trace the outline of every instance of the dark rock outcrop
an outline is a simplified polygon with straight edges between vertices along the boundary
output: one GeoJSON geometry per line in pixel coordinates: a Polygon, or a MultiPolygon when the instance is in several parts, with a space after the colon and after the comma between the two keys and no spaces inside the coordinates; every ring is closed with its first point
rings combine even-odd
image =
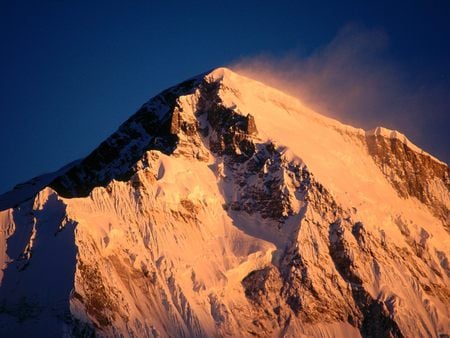
{"type": "Polygon", "coordinates": [[[441,218],[448,228],[450,217],[449,210],[444,201],[442,195],[447,195],[450,190],[450,170],[448,166],[437,161],[427,154],[421,154],[409,148],[407,144],[395,138],[387,138],[381,135],[367,135],[366,140],[367,146],[369,153],[383,173],[401,197],[414,197],[428,206],[437,217],[441,218]],[[440,194],[433,190],[436,185],[441,186],[445,193],[440,194]]]}
{"type": "Polygon", "coordinates": [[[105,186],[114,179],[121,180],[128,180],[135,172],[134,164],[149,150],[158,150],[166,154],[171,154],[176,147],[178,140],[177,133],[186,125],[180,125],[179,116],[176,112],[178,96],[192,93],[201,81],[197,77],[164,91],[152,99],[121,125],[119,129],[83,160],[69,170],[63,175],[55,179],[49,186],[56,190],[62,197],[79,197],[86,196],[97,186],[105,186]]]}

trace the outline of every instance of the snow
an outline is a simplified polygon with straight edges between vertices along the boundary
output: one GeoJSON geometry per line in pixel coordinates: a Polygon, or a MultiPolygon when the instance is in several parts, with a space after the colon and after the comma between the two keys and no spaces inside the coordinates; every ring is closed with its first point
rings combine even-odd
{"type": "MultiPolygon", "coordinates": [[[[223,85],[220,95],[225,105],[229,107],[238,106],[243,115],[250,114],[254,115],[259,133],[259,137],[262,142],[273,141],[279,146],[283,145],[289,149],[288,155],[302,160],[321,183],[325,185],[339,201],[344,201],[344,205],[355,206],[361,211],[360,218],[368,220],[369,225],[378,227],[381,220],[385,219],[383,227],[393,236],[398,236],[392,228],[390,219],[395,210],[410,210],[413,219],[420,218],[423,224],[436,224],[436,220],[429,213],[417,210],[419,206],[416,201],[401,199],[369,155],[360,137],[365,135],[364,130],[344,125],[337,121],[321,115],[303,105],[299,100],[274,89],[220,67],[209,76],[222,79],[223,85]],[[233,91],[226,88],[238,88],[233,91]],[[424,217],[427,221],[423,222],[424,217]]],[[[444,238],[448,237],[440,226],[436,229],[444,238]]],[[[400,137],[399,132],[388,134],[400,137]]],[[[450,244],[445,240],[445,245],[450,244]]],[[[439,247],[444,248],[438,243],[439,247]]]]}
{"type": "MultiPolygon", "coordinates": [[[[339,311],[354,304],[349,287],[330,252],[330,242],[342,240],[332,232],[330,223],[336,221],[326,199],[305,201],[284,171],[276,172],[284,189],[290,194],[293,212],[284,222],[262,217],[258,212],[250,213],[229,209],[226,204],[243,202],[235,178],[246,174],[239,165],[232,173],[224,158],[209,152],[207,137],[180,135],[178,147],[171,156],[152,150],[145,153],[139,162],[134,164],[138,171],[126,182],[112,180],[107,186],[94,188],[88,197],[64,199],[46,185],[70,167],[38,179],[0,197],[0,261],[2,265],[0,296],[15,306],[22,295],[34,301],[35,309],[44,309],[32,319],[17,325],[14,311],[0,313],[0,333],[29,335],[35,326],[36,332],[58,332],[69,329],[74,322],[59,320],[70,312],[77,319],[103,328],[105,336],[153,336],[157,332],[164,336],[212,336],[249,335],[256,318],[262,320],[261,334],[268,336],[358,337],[362,333],[352,325],[338,320],[325,321],[320,315],[315,323],[305,324],[282,303],[291,318],[282,332],[273,321],[262,318],[265,310],[272,311],[270,300],[281,294],[280,290],[262,297],[261,313],[250,304],[243,290],[242,282],[251,272],[268,267],[287,268],[283,260],[288,249],[301,254],[307,274],[319,295],[335,307],[327,310],[339,311]]],[[[241,115],[254,117],[258,134],[252,136],[257,148],[271,141],[286,161],[306,168],[355,223],[360,220],[367,235],[364,249],[349,229],[342,225],[343,243],[370,296],[393,306],[391,315],[407,335],[417,332],[449,332],[449,307],[438,296],[423,292],[421,284],[448,285],[449,279],[441,262],[450,256],[450,237],[440,221],[417,199],[400,197],[368,153],[364,141],[365,135],[378,135],[399,140],[418,153],[425,153],[399,132],[381,128],[366,132],[320,115],[295,98],[224,68],[220,68],[194,79],[199,83],[204,77],[209,81],[221,81],[219,95],[224,105],[241,115]],[[423,244],[423,257],[411,255],[411,239],[423,244]],[[407,238],[399,228],[399,218],[411,234],[407,238]]],[[[198,89],[178,97],[177,108],[183,121],[207,126],[206,117],[195,115],[200,93],[198,89]]],[[[160,111],[159,118],[167,118],[166,105],[157,99],[146,104],[160,111]]],[[[259,177],[250,176],[247,185],[264,184],[259,177]]],[[[136,140],[139,147],[144,147],[147,139],[136,140]]],[[[115,163],[130,165],[119,158],[115,163]]],[[[120,154],[126,159],[128,147],[120,154]]],[[[292,265],[293,272],[302,274],[292,265]]]]}
{"type": "Polygon", "coordinates": [[[65,222],[65,205],[50,188],[45,188],[36,197],[33,204],[28,202],[12,212],[15,227],[15,231],[6,238],[2,236],[2,240],[7,240],[5,256],[9,262],[5,267],[1,281],[0,299],[4,299],[3,310],[0,314],[0,331],[3,336],[51,336],[61,332],[64,322],[60,318],[68,317],[69,311],[68,296],[73,286],[73,281],[75,270],[75,257],[76,253],[74,227],[73,223],[65,222]],[[61,224],[64,224],[64,231],[59,231],[61,224]],[[27,312],[30,317],[27,321],[27,312]]]}
{"type": "Polygon", "coordinates": [[[397,130],[393,130],[379,126],[371,130],[366,131],[366,135],[372,136],[382,136],[389,139],[396,139],[402,142],[412,150],[420,154],[429,156],[435,161],[442,164],[446,164],[445,163],[434,157],[417,146],[413,143],[403,134],[397,130]]]}
{"type": "Polygon", "coordinates": [[[82,160],[72,161],[71,163],[52,173],[44,174],[34,178],[27,182],[18,185],[12,190],[1,195],[0,196],[0,211],[15,207],[23,202],[32,198],[40,191],[52,182],[58,176],[62,175],[80,162],[82,160]]]}

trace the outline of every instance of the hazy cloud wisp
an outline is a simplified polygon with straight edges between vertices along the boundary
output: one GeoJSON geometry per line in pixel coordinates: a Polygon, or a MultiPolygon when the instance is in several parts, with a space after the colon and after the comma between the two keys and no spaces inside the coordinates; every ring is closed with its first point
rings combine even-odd
{"type": "Polygon", "coordinates": [[[409,74],[386,55],[389,48],[389,38],[382,29],[369,29],[356,25],[349,25],[342,28],[331,42],[304,59],[290,54],[280,59],[269,55],[263,55],[239,60],[229,67],[241,73],[284,91],[299,98],[305,103],[321,113],[357,127],[370,129],[380,125],[403,132],[415,143],[448,162],[449,156],[446,146],[446,132],[444,126],[449,124],[449,109],[444,100],[445,94],[438,86],[431,88],[412,84],[409,80],[415,74],[409,74]]]}

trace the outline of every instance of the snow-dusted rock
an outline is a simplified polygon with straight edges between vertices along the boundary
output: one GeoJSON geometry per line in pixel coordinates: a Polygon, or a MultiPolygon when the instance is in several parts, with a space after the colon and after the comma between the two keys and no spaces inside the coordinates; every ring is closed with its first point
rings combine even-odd
{"type": "Polygon", "coordinates": [[[170,88],[149,101],[89,156],[42,180],[19,187],[21,192],[0,196],[0,259],[3,267],[0,289],[0,336],[66,336],[149,337],[283,336],[290,337],[437,337],[450,334],[449,306],[450,302],[449,167],[418,148],[400,133],[379,128],[369,133],[319,115],[294,98],[222,67],[170,88]]]}

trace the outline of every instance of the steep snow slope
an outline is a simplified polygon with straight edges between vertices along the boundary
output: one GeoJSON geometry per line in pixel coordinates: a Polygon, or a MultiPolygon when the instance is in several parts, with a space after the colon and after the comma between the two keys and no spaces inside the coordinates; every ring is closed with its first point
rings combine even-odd
{"type": "Polygon", "coordinates": [[[448,259],[450,243],[448,213],[450,203],[448,166],[425,153],[397,132],[380,129],[370,132],[344,125],[310,110],[295,98],[224,68],[220,68],[169,89],[147,103],[89,156],[55,178],[31,200],[0,212],[0,257],[4,266],[0,290],[0,331],[3,335],[90,336],[93,332],[100,336],[152,337],[165,336],[309,336],[326,337],[377,336],[433,337],[450,333],[449,306],[450,300],[448,259]]]}

